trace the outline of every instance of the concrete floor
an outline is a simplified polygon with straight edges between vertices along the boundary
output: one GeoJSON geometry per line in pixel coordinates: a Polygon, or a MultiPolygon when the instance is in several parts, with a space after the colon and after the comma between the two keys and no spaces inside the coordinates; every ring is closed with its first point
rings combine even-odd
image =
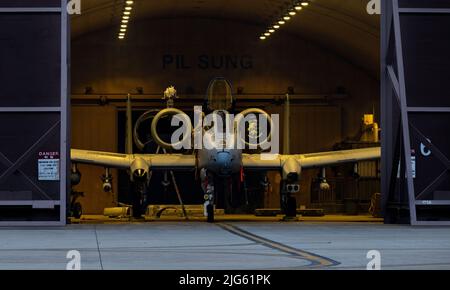
{"type": "Polygon", "coordinates": [[[72,225],[62,228],[0,228],[0,269],[65,269],[68,261],[66,257],[68,250],[78,250],[81,254],[81,269],[261,269],[365,269],[368,262],[366,255],[369,250],[378,250],[381,254],[381,269],[450,269],[450,228],[397,226],[366,223],[258,222],[223,222],[215,224],[209,224],[202,222],[152,222],[130,224],[72,225]]]}

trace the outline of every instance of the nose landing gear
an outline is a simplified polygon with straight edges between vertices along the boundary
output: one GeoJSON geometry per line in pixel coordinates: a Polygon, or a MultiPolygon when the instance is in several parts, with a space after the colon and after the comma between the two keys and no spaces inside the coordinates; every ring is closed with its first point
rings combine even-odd
{"type": "Polygon", "coordinates": [[[214,197],[214,190],[215,190],[213,182],[214,179],[213,176],[209,176],[206,170],[207,169],[202,169],[200,173],[201,180],[202,184],[202,188],[205,193],[204,198],[205,202],[204,203],[204,214],[207,218],[207,222],[209,223],[213,223],[215,219],[214,214],[214,206],[215,202],[214,197]]]}
{"type": "Polygon", "coordinates": [[[205,201],[204,204],[204,214],[207,218],[207,222],[212,223],[214,222],[214,190],[213,186],[208,185],[207,193],[204,196],[205,201]]]}

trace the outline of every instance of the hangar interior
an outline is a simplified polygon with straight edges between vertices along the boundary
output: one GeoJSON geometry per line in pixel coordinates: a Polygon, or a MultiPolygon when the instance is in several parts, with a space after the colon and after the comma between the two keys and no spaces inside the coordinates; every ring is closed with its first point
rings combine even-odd
{"type": "MultiPolygon", "coordinates": [[[[367,13],[367,0],[346,1],[332,0],[292,1],[288,0],[234,0],[220,1],[186,0],[148,1],[82,0],[81,13],[68,16],[50,8],[59,6],[61,1],[46,0],[39,4],[44,8],[42,27],[31,27],[13,15],[4,23],[22,24],[30,39],[44,44],[36,48],[36,52],[56,50],[41,63],[60,57],[63,62],[42,72],[41,77],[67,78],[68,87],[50,84],[56,95],[66,89],[71,102],[49,97],[44,90],[39,91],[39,104],[29,105],[25,96],[38,95],[15,81],[7,93],[19,96],[23,90],[26,95],[14,104],[2,101],[4,107],[34,107],[33,114],[47,114],[50,120],[59,114],[70,116],[57,123],[61,127],[51,145],[68,135],[70,147],[58,149],[49,145],[40,153],[59,152],[64,158],[71,148],[124,153],[126,145],[126,124],[127,96],[131,96],[133,124],[146,110],[166,108],[163,94],[167,87],[174,86],[178,93],[173,106],[191,114],[195,105],[202,106],[210,80],[221,76],[231,83],[237,112],[252,107],[260,108],[271,114],[279,114],[282,121],[286,110],[286,93],[290,99],[290,118],[289,139],[280,133],[281,147],[288,147],[291,154],[301,154],[380,146],[379,132],[381,92],[380,88],[381,40],[380,15],[367,13]],[[36,107],[52,107],[55,100],[58,111],[36,107]],[[62,65],[66,56],[70,60],[68,68],[62,65]],[[61,42],[62,50],[56,49],[61,42]]],[[[362,215],[380,218],[381,167],[377,160],[326,168],[326,180],[331,187],[324,189],[320,186],[323,178],[321,168],[302,172],[300,192],[296,193],[296,207],[307,215],[335,214],[344,215],[362,215]]],[[[132,190],[127,172],[123,170],[108,170],[106,178],[111,174],[112,191],[104,192],[105,168],[79,164],[77,168],[81,173],[81,182],[67,191],[82,193],[77,200],[84,216],[104,215],[106,209],[132,204],[132,190]]],[[[266,185],[261,186],[261,176],[249,173],[245,176],[247,181],[246,194],[238,203],[224,209],[229,214],[253,214],[257,208],[263,216],[280,207],[280,173],[268,172],[266,185]]],[[[148,189],[148,203],[156,205],[179,205],[177,191],[167,172],[155,173],[148,189]]],[[[203,195],[198,180],[190,173],[175,173],[180,195],[185,205],[202,205],[203,195]]],[[[18,219],[17,209],[25,204],[3,202],[15,208],[3,211],[2,221],[18,219]]],[[[68,174],[61,174],[60,191],[71,186],[63,180],[74,170],[67,159],[59,164],[68,174]]],[[[22,220],[41,220],[42,213],[27,212],[22,220]]],[[[155,153],[155,148],[149,145],[142,152],[134,144],[133,153],[155,153]]],[[[39,130],[31,130],[22,122],[24,135],[41,134],[39,130]]],[[[148,136],[148,122],[139,128],[140,136],[148,136]]],[[[0,1],[5,9],[18,5],[13,1],[0,1]]],[[[7,123],[20,116],[2,114],[7,123]]],[[[20,1],[26,7],[39,5],[32,1],[20,1]]],[[[39,17],[31,13],[25,11],[22,17],[39,17]]],[[[1,34],[17,40],[0,27],[1,34]]],[[[73,195],[66,198],[69,210],[73,195]]],[[[66,203],[65,197],[55,206],[66,203]]],[[[59,219],[66,215],[61,208],[59,219]]],[[[33,204],[33,210],[41,208],[33,204]]]]}
{"type": "MultiPolygon", "coordinates": [[[[215,77],[224,77],[232,83],[238,112],[249,107],[258,107],[283,118],[283,96],[290,91],[292,101],[290,143],[291,153],[307,153],[329,151],[337,147],[371,146],[362,141],[360,145],[363,114],[374,114],[379,118],[379,41],[380,37],[379,16],[367,15],[363,1],[350,1],[345,7],[338,1],[315,1],[300,11],[273,35],[264,40],[260,39],[260,34],[292,5],[292,1],[135,1],[125,38],[118,39],[119,25],[124,7],[123,1],[83,1],[83,14],[72,16],[71,73],[72,116],[72,148],[124,152],[125,97],[128,92],[133,97],[134,121],[148,108],[164,108],[165,102],[161,100],[164,89],[172,84],[177,89],[179,98],[175,100],[175,107],[190,111],[203,100],[209,81],[215,77]]],[[[329,171],[330,192],[322,191],[318,186],[316,169],[303,173],[300,193],[297,198],[297,207],[324,208],[330,213],[359,212],[354,208],[344,209],[344,201],[356,199],[361,202],[361,213],[366,213],[373,194],[380,191],[378,165],[367,164],[364,175],[358,180],[352,176],[352,166],[329,171]]],[[[127,203],[128,177],[126,173],[113,173],[113,194],[103,193],[99,177],[104,173],[104,169],[81,165],[82,182],[75,190],[86,192],[85,197],[80,199],[86,214],[102,214],[105,207],[116,206],[117,199],[127,203]]],[[[254,193],[249,190],[250,208],[279,208],[279,175],[269,173],[271,188],[266,194],[256,183],[254,193]]],[[[192,178],[192,173],[178,173],[177,177],[184,203],[201,205],[203,196],[192,178]]],[[[164,173],[152,177],[150,202],[158,204],[178,204],[177,196],[170,185],[166,193],[161,183],[164,173]]],[[[231,212],[250,213],[238,204],[231,212]]],[[[157,148],[149,148],[149,154],[157,148]]]]}

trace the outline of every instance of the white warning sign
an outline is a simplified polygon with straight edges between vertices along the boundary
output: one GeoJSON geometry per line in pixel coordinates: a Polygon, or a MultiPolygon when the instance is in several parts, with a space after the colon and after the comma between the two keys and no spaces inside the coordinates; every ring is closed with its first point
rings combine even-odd
{"type": "Polygon", "coordinates": [[[60,181],[60,165],[59,152],[39,152],[38,167],[38,181],[60,181]]]}

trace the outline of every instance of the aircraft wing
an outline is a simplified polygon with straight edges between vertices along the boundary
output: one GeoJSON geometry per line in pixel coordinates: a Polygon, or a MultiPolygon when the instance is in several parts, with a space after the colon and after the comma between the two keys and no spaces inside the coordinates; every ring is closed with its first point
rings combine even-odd
{"type": "Polygon", "coordinates": [[[132,163],[137,159],[143,159],[150,165],[151,169],[194,169],[196,165],[195,156],[193,155],[171,154],[125,154],[95,151],[72,149],[71,152],[71,161],[74,163],[88,164],[112,168],[125,169],[129,169],[132,163]]]}
{"type": "Polygon", "coordinates": [[[295,159],[298,159],[302,168],[308,169],[309,168],[315,168],[327,166],[343,164],[348,163],[355,163],[361,161],[365,161],[376,160],[381,159],[381,147],[372,147],[374,148],[369,148],[348,150],[336,151],[320,153],[316,153],[300,155],[295,159]]]}
{"type": "Polygon", "coordinates": [[[297,155],[280,155],[276,158],[272,160],[263,160],[260,154],[243,154],[243,165],[245,169],[278,170],[283,166],[285,160],[292,158],[298,161],[302,169],[317,168],[348,163],[355,163],[361,161],[367,161],[381,159],[381,147],[370,148],[347,150],[326,152],[297,155]]]}

